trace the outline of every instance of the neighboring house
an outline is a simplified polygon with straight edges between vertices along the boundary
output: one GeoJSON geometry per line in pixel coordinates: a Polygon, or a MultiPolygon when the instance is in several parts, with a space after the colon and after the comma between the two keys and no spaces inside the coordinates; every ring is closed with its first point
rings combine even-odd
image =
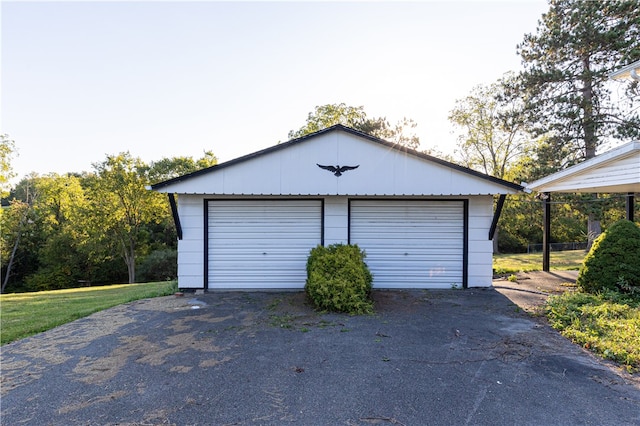
{"type": "Polygon", "coordinates": [[[499,214],[493,212],[493,195],[518,193],[523,187],[376,138],[337,124],[328,129],[196,172],[153,185],[151,189],[168,194],[178,231],[178,274],[180,289],[303,289],[306,278],[306,262],[310,250],[319,244],[350,243],[359,245],[367,254],[366,261],[374,276],[373,288],[421,288],[488,287],[492,282],[492,236],[499,214]]]}

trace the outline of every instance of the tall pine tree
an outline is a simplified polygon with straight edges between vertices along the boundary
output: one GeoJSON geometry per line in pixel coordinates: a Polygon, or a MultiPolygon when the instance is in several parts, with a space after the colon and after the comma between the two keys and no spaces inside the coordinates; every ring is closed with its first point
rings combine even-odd
{"type": "Polygon", "coordinates": [[[632,138],[640,136],[640,119],[637,110],[633,111],[633,102],[638,103],[638,99],[629,99],[622,103],[617,99],[612,99],[608,74],[640,58],[640,2],[636,0],[604,1],[550,0],[550,10],[539,20],[536,34],[526,34],[523,41],[518,47],[525,69],[521,74],[521,92],[524,97],[530,122],[537,133],[551,136],[560,149],[569,151],[574,161],[595,157],[597,148],[610,137],[632,138]]]}

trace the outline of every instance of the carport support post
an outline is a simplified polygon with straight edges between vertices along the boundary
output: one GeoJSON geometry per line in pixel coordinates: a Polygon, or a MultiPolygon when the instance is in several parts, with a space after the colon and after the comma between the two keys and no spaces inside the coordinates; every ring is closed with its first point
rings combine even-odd
{"type": "Polygon", "coordinates": [[[626,216],[627,220],[634,222],[634,193],[628,193],[626,196],[626,216]]]}
{"type": "Polygon", "coordinates": [[[543,208],[544,206],[543,215],[543,271],[548,272],[550,271],[550,239],[551,217],[551,196],[548,192],[543,194],[543,208]]]}

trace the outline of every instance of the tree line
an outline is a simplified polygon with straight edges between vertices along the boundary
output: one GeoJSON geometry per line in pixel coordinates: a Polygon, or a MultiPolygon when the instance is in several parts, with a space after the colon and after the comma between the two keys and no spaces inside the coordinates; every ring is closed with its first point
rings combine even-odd
{"type": "MultiPolygon", "coordinates": [[[[640,138],[639,93],[638,81],[612,82],[608,79],[610,73],[640,59],[640,2],[636,0],[604,1],[550,0],[548,12],[542,15],[535,33],[526,35],[516,49],[522,60],[523,69],[517,73],[507,73],[497,81],[475,87],[466,97],[459,99],[449,113],[449,120],[458,137],[456,153],[445,156],[430,147],[422,148],[425,152],[499,178],[515,182],[530,182],[594,156],[604,146],[640,138]]],[[[127,153],[113,155],[94,165],[92,172],[26,176],[13,189],[6,186],[11,176],[10,158],[16,147],[5,134],[0,141],[0,182],[4,203],[0,233],[3,291],[39,290],[69,287],[78,285],[175,278],[176,234],[167,201],[161,194],[146,190],[144,186],[217,164],[215,156],[209,151],[199,160],[188,157],[167,158],[147,164],[127,153]]],[[[625,217],[622,194],[554,194],[552,209],[552,240],[560,242],[584,241],[595,236],[600,228],[625,217]]],[[[297,138],[339,123],[412,149],[421,149],[414,120],[405,118],[393,125],[384,117],[368,117],[363,107],[337,103],[315,107],[301,128],[289,132],[289,138],[297,138]]],[[[518,194],[507,199],[494,243],[494,251],[520,252],[542,241],[542,201],[533,194],[518,194]]]]}
{"type": "Polygon", "coordinates": [[[167,158],[147,164],[125,152],[115,155],[108,155],[104,161],[94,164],[92,172],[40,175],[32,174],[22,179],[10,192],[2,211],[0,235],[2,239],[1,257],[2,263],[3,291],[34,291],[65,288],[84,285],[175,279],[177,236],[167,200],[164,195],[145,189],[150,184],[215,165],[218,159],[210,152],[205,152],[203,158],[181,157],[167,158]]]}

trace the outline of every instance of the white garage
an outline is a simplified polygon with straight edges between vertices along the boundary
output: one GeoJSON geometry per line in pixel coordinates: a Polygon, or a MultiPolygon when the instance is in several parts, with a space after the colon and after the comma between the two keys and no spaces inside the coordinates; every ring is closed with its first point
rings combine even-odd
{"type": "Polygon", "coordinates": [[[306,279],[306,261],[310,250],[318,244],[356,243],[366,251],[368,264],[374,276],[373,288],[439,288],[492,286],[492,239],[503,197],[520,191],[523,187],[373,137],[340,125],[337,126],[196,172],[153,185],[151,189],[168,194],[178,232],[178,280],[180,289],[303,289],[306,279]]]}

